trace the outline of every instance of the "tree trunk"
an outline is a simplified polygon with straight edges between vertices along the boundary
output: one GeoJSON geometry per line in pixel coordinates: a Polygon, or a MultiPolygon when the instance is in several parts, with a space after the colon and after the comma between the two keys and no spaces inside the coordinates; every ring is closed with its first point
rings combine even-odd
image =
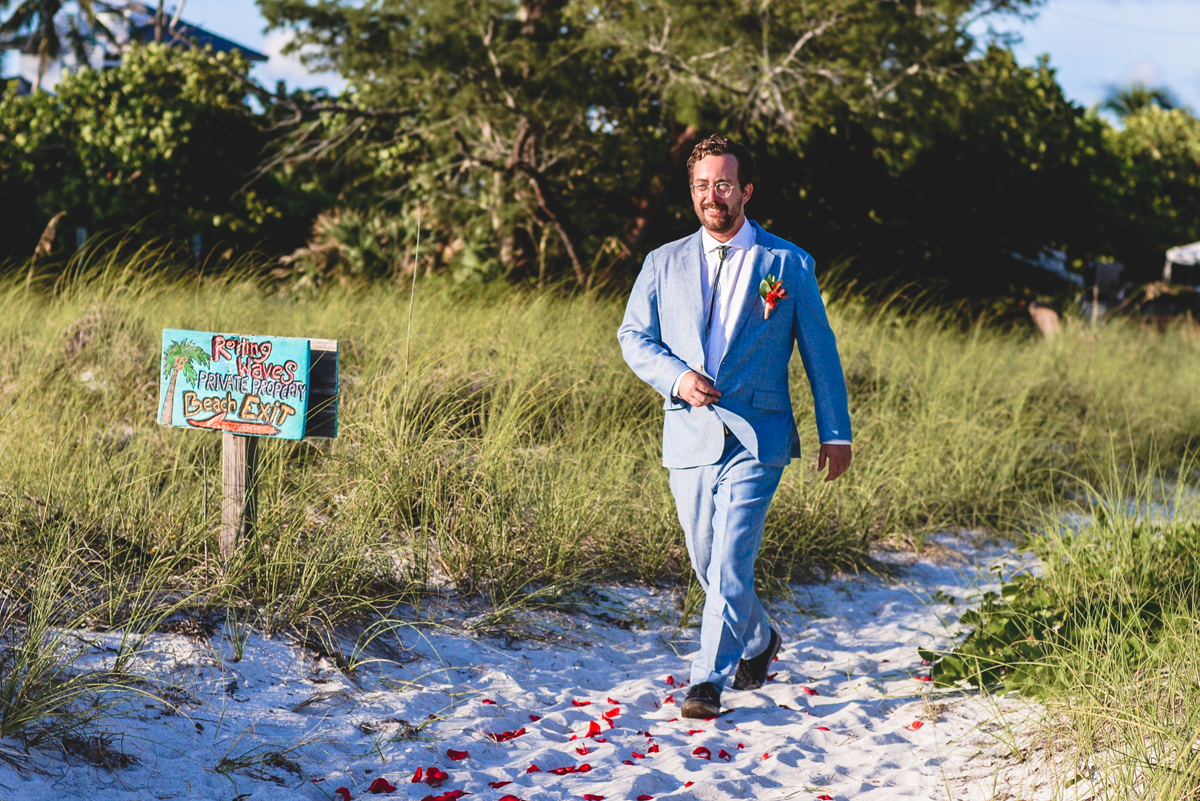
{"type": "Polygon", "coordinates": [[[174,396],[177,378],[181,370],[177,367],[173,372],[166,392],[164,406],[161,417],[162,424],[168,426],[173,426],[173,406],[174,396]]]}
{"type": "Polygon", "coordinates": [[[155,18],[155,42],[160,44],[163,40],[164,24],[164,4],[165,0],[158,0],[157,12],[155,18]]]}

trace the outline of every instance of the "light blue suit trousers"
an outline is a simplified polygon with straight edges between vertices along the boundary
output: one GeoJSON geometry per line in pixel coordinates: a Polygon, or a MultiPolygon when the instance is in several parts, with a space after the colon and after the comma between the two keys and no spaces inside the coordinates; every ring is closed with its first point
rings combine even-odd
{"type": "Polygon", "coordinates": [[[757,242],[747,255],[751,278],[742,310],[732,328],[726,353],[715,373],[715,385],[723,396],[712,406],[692,407],[669,394],[680,373],[690,369],[712,376],[704,367],[705,298],[701,297],[700,270],[704,268],[700,231],[649,253],[633,289],[618,335],[624,358],[637,375],[664,396],[663,465],[671,469],[670,480],[693,568],[706,591],[700,651],[693,661],[691,682],[711,681],[721,689],[741,658],[754,658],[766,648],[769,636],[765,613],[755,593],[753,575],[767,511],[787,462],[801,454],[789,392],[788,363],[798,346],[813,396],[817,430],[821,441],[852,439],[845,384],[835,341],[815,279],[813,257],[791,243],[769,234],[752,221],[757,242]],[[782,280],[787,295],[765,320],[758,284],[770,273],[782,280]]]}

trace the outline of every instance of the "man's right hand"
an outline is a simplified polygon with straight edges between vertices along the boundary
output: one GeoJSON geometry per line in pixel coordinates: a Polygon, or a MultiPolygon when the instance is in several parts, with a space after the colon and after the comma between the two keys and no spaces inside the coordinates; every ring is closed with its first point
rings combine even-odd
{"type": "Polygon", "coordinates": [[[677,396],[693,407],[702,407],[716,403],[722,395],[704,376],[692,371],[688,371],[681,377],[677,396]]]}

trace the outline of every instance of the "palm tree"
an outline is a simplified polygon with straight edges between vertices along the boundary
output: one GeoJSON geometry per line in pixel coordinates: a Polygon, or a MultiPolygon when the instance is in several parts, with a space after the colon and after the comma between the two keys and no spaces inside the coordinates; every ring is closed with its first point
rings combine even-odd
{"type": "MultiPolygon", "coordinates": [[[[44,74],[49,66],[63,52],[64,38],[80,64],[86,62],[88,31],[80,28],[77,16],[71,17],[65,28],[60,30],[56,22],[64,6],[64,0],[0,0],[0,11],[6,11],[15,1],[16,7],[11,16],[0,24],[0,46],[11,46],[21,43],[22,49],[36,50],[39,59],[37,74],[31,88],[35,92],[39,91],[44,74]]],[[[95,18],[94,0],[75,0],[91,31],[112,37],[110,32],[95,18]]]]}
{"type": "Polygon", "coordinates": [[[1165,87],[1149,87],[1141,82],[1134,82],[1125,87],[1111,86],[1107,95],[1101,106],[1104,110],[1112,111],[1122,118],[1135,114],[1152,106],[1156,106],[1164,110],[1170,110],[1179,106],[1173,94],[1165,87]]]}
{"type": "Polygon", "coordinates": [[[208,354],[194,343],[187,339],[172,342],[163,355],[163,377],[170,379],[165,396],[164,404],[161,415],[161,424],[169,426],[173,425],[173,410],[175,389],[178,376],[181,371],[189,382],[194,382],[196,377],[195,361],[206,367],[211,363],[208,354]]]}

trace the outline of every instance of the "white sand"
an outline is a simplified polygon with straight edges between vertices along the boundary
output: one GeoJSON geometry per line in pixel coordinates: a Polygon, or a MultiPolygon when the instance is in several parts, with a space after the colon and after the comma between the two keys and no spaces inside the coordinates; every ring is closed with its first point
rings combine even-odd
{"type": "MultiPolygon", "coordinates": [[[[983,590],[999,588],[993,566],[1004,564],[1006,576],[1018,562],[996,546],[978,548],[955,538],[939,537],[931,556],[885,555],[901,568],[897,579],[851,578],[797,588],[789,600],[769,605],[785,642],[770,682],[760,692],[725,692],[721,717],[708,721],[676,720],[697,630],[676,631],[675,597],[640,587],[605,587],[586,611],[529,614],[513,624],[536,639],[463,634],[462,603],[445,601],[419,610],[426,623],[383,636],[361,657],[380,660],[359,666],[357,684],[289,638],[249,637],[242,661],[235,662],[228,632],[209,639],[156,634],[134,669],[172,691],[176,709],[142,697],[97,724],[137,765],[113,771],[89,766],[76,758],[34,753],[23,770],[0,764],[0,798],[27,801],[70,798],[139,799],[330,799],[341,786],[360,799],[379,776],[397,785],[390,797],[417,800],[462,789],[478,800],[584,798],[586,794],[613,799],[833,798],[838,799],[1036,799],[1052,797],[1034,765],[1016,765],[1008,742],[1029,743],[1023,722],[1038,710],[1013,700],[995,702],[973,693],[933,691],[916,649],[951,645],[958,617],[983,590]],[[441,788],[409,781],[417,769],[433,766],[449,774],[441,788]],[[624,629],[602,619],[604,612],[615,620],[637,617],[645,626],[624,629]],[[525,734],[497,743],[486,735],[523,730],[525,734]],[[955,605],[930,601],[938,591],[960,599],[955,605]],[[591,769],[557,776],[550,769],[586,766],[591,769]],[[223,758],[246,766],[218,773],[223,758]],[[401,721],[424,728],[407,739],[401,721]],[[447,749],[468,752],[461,761],[448,758],[447,749]],[[602,733],[586,737],[595,720],[602,733]],[[263,763],[272,751],[286,757],[263,763]]],[[[347,639],[340,646],[350,656],[355,643],[347,639]]],[[[116,646],[115,633],[97,643],[116,646]]],[[[111,658],[99,647],[93,659],[111,658]]]]}

